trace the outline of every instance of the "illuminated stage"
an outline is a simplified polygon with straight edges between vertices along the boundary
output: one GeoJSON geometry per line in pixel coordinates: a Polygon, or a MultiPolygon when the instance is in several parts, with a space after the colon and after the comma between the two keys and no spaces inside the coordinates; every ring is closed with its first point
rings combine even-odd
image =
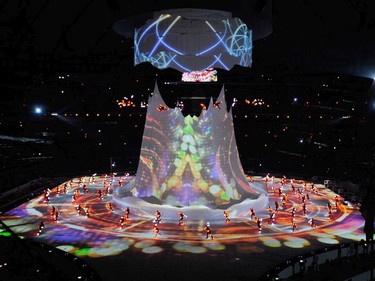
{"type": "Polygon", "coordinates": [[[250,177],[245,174],[238,153],[233,124],[232,111],[227,109],[223,87],[215,102],[211,99],[209,106],[198,116],[183,116],[179,108],[167,108],[156,86],[153,95],[149,100],[138,169],[135,176],[123,175],[99,176],[95,175],[73,179],[0,216],[1,220],[20,236],[48,244],[82,258],[95,268],[104,281],[113,281],[123,277],[132,280],[206,280],[210,278],[217,280],[255,280],[278,263],[306,252],[336,244],[364,239],[363,229],[364,221],[357,207],[352,205],[320,183],[307,182],[302,179],[275,178],[271,175],[250,177]],[[155,225],[155,214],[157,210],[161,212],[161,223],[155,225]],[[214,240],[204,231],[207,223],[211,229],[214,240]],[[38,236],[38,225],[43,220],[45,227],[38,236]],[[122,219],[128,206],[130,210],[129,220],[122,219]],[[56,215],[50,215],[53,207],[57,209],[59,215],[56,222],[56,215]],[[179,225],[179,212],[184,213],[183,224],[179,225]],[[225,221],[224,211],[229,211],[229,223],[225,221]],[[310,223],[314,217],[316,227],[310,223]],[[255,212],[252,218],[251,209],[255,212]]]}
{"type": "MultiPolygon", "coordinates": [[[[287,194],[286,207],[282,207],[279,192],[282,179],[277,178],[247,177],[249,183],[264,191],[261,196],[246,203],[246,208],[253,207],[257,217],[262,219],[262,229],[260,233],[255,219],[251,219],[250,209],[244,209],[234,205],[228,209],[230,222],[226,224],[222,209],[201,209],[200,205],[182,209],[186,216],[183,225],[179,226],[178,208],[137,200],[136,204],[131,205],[129,220],[125,221],[122,229],[118,226],[120,218],[125,215],[124,207],[131,202],[131,195],[124,205],[117,204],[114,198],[117,191],[122,189],[134,177],[121,175],[117,175],[113,178],[96,176],[89,181],[90,177],[76,178],[72,180],[71,185],[67,182],[68,190],[64,194],[63,185],[53,188],[48,196],[49,202],[45,202],[45,196],[41,195],[1,215],[0,219],[21,237],[46,243],[82,258],[97,270],[103,280],[117,280],[122,277],[131,280],[205,280],[210,277],[219,280],[254,280],[278,263],[292,257],[320,248],[351,241],[358,241],[365,238],[363,231],[364,221],[357,207],[341,200],[336,207],[335,198],[336,194],[321,184],[315,184],[316,191],[312,192],[312,183],[293,178],[294,191],[292,190],[291,179],[283,179],[282,194],[287,194]],[[162,221],[158,226],[160,233],[156,238],[153,230],[155,209],[161,209],[162,221]],[[280,202],[280,208],[275,214],[275,223],[269,223],[269,206],[275,211],[275,201],[280,202]],[[206,239],[206,235],[202,228],[209,221],[214,239],[206,239]],[[53,205],[61,213],[56,224],[50,214],[53,205]],[[293,231],[291,220],[293,207],[296,207],[295,220],[299,230],[293,231]],[[79,215],[76,208],[79,204],[86,210],[91,207],[91,212],[88,218],[84,211],[79,215]],[[306,214],[302,213],[302,195],[309,196],[306,202],[306,214]],[[37,235],[39,223],[42,219],[46,223],[41,235],[37,235]],[[105,185],[109,192],[100,199],[97,193],[98,189],[104,190],[105,185]],[[327,206],[329,201],[332,206],[332,218],[330,218],[327,206]],[[311,228],[310,221],[314,217],[318,226],[311,228]],[[80,190],[80,195],[72,202],[75,190],[80,190]],[[107,210],[108,202],[112,202],[113,212],[107,210]],[[83,189],[83,183],[88,187],[87,193],[83,189]],[[162,214],[170,209],[168,217],[162,214]]],[[[245,201],[236,204],[241,206],[245,201]]]]}

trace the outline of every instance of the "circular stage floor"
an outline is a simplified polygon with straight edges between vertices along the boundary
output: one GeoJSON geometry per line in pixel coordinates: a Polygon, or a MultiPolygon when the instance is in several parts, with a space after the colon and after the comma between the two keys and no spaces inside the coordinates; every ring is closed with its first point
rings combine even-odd
{"type": "MultiPolygon", "coordinates": [[[[261,222],[261,231],[255,219],[251,217],[251,202],[247,202],[246,210],[236,211],[232,208],[229,213],[230,222],[226,222],[222,209],[216,209],[217,215],[207,217],[203,208],[201,216],[196,217],[200,207],[191,206],[183,211],[185,215],[182,225],[179,225],[179,215],[163,217],[163,206],[138,203],[130,207],[129,219],[120,224],[121,217],[125,215],[125,209],[114,201],[113,195],[119,187],[120,176],[112,178],[102,176],[75,178],[52,189],[1,215],[0,219],[21,237],[45,243],[75,255],[85,260],[97,271],[104,281],[110,281],[125,278],[132,280],[206,280],[212,278],[219,280],[256,280],[275,265],[292,257],[321,248],[352,241],[359,241],[365,238],[363,231],[364,221],[357,206],[343,200],[340,196],[321,184],[293,179],[294,191],[290,179],[253,177],[249,179],[249,184],[255,184],[264,191],[265,200],[254,202],[254,213],[261,222]],[[157,236],[154,230],[155,222],[154,213],[160,207],[161,211],[161,221],[157,226],[159,230],[157,236]],[[208,222],[214,239],[206,238],[206,233],[203,229],[208,222]],[[38,236],[38,225],[42,221],[46,225],[38,236]],[[58,212],[58,220],[51,212],[54,206],[58,212]],[[312,217],[316,222],[316,227],[311,226],[312,217]],[[189,215],[189,211],[194,212],[194,220],[189,215]],[[79,204],[82,208],[81,213],[76,210],[79,204]],[[277,212],[275,202],[280,202],[277,212]],[[98,194],[99,188],[102,192],[102,198],[98,194]],[[284,207],[282,203],[283,196],[286,201],[284,207]],[[293,229],[292,220],[297,224],[293,229]],[[269,218],[274,212],[274,220],[269,218]],[[330,214],[328,205],[333,208],[330,214]],[[83,184],[88,188],[84,192],[83,184]],[[112,203],[112,211],[108,204],[112,203]],[[303,202],[306,207],[304,213],[303,202]]],[[[122,176],[122,185],[131,180],[132,176],[122,176]]]]}

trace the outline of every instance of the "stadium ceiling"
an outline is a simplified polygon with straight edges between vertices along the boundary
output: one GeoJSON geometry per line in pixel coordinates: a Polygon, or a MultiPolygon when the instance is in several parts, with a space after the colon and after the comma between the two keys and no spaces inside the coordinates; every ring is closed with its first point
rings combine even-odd
{"type": "MultiPolygon", "coordinates": [[[[262,74],[273,75],[308,73],[341,73],[371,78],[375,77],[375,2],[362,0],[299,0],[283,1],[259,0],[251,1],[252,5],[247,5],[248,1],[232,1],[217,5],[214,9],[231,11],[235,15],[251,21],[246,15],[253,14],[271,19],[272,27],[266,27],[266,34],[253,41],[252,67],[243,71],[243,75],[262,74]]],[[[122,1],[117,0],[97,1],[90,0],[76,1],[3,1],[0,5],[0,58],[17,63],[30,60],[29,70],[38,72],[34,63],[35,58],[45,57],[60,62],[85,61],[89,63],[97,58],[101,63],[119,65],[123,69],[133,69],[133,45],[132,38],[123,37],[112,28],[117,21],[141,15],[148,15],[154,11],[169,8],[175,8],[176,1],[155,1],[151,0],[139,1],[132,0],[122,1]],[[103,53],[108,55],[98,59],[103,53]]],[[[188,7],[198,7],[198,1],[191,1],[188,7]]],[[[9,67],[4,62],[0,68],[4,73],[9,67]]],[[[208,8],[201,4],[198,8],[208,8]]],[[[242,75],[240,71],[235,75],[242,75]]]]}

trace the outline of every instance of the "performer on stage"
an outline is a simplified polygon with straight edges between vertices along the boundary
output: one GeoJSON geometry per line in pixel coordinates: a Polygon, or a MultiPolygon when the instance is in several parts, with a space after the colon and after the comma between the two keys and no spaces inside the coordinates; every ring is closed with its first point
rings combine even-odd
{"type": "Polygon", "coordinates": [[[104,195],[105,196],[109,196],[110,194],[110,184],[107,184],[105,188],[104,195]]]}
{"type": "Polygon", "coordinates": [[[340,204],[340,199],[339,195],[335,195],[334,200],[335,200],[335,204],[336,208],[339,208],[340,204]]]}
{"type": "Polygon", "coordinates": [[[37,235],[40,235],[42,231],[45,226],[43,220],[39,223],[38,227],[38,231],[37,235]]]}
{"type": "Polygon", "coordinates": [[[262,222],[261,224],[262,220],[263,219],[256,217],[255,217],[259,232],[263,231],[262,230],[262,222]]]}
{"type": "Polygon", "coordinates": [[[155,216],[155,220],[154,220],[156,224],[162,223],[161,222],[161,213],[157,210],[156,209],[155,216]]]}
{"type": "Polygon", "coordinates": [[[333,219],[333,208],[330,202],[327,203],[328,212],[330,219],[333,219]]]}
{"type": "Polygon", "coordinates": [[[72,203],[76,203],[76,202],[78,198],[78,193],[74,192],[74,194],[72,196],[72,203]]]}
{"type": "Polygon", "coordinates": [[[269,182],[270,180],[270,175],[268,172],[265,178],[265,182],[269,182]]]}
{"type": "Polygon", "coordinates": [[[285,211],[287,209],[286,202],[286,198],[287,197],[283,196],[282,201],[282,206],[285,211]]]}
{"type": "Polygon", "coordinates": [[[275,220],[275,213],[273,210],[270,214],[269,212],[269,219],[268,223],[270,224],[274,224],[275,220]]]}
{"type": "Polygon", "coordinates": [[[282,197],[283,191],[282,192],[282,187],[278,188],[278,193],[279,197],[282,197]]]}
{"type": "Polygon", "coordinates": [[[203,228],[202,230],[206,232],[206,239],[210,238],[208,237],[210,236],[213,241],[214,237],[211,230],[209,226],[209,223],[207,223],[203,228]]]}
{"type": "Polygon", "coordinates": [[[311,187],[311,189],[310,189],[312,193],[317,194],[318,194],[318,191],[314,184],[312,184],[311,187]]]}
{"type": "Polygon", "coordinates": [[[49,196],[51,192],[51,190],[49,189],[45,189],[43,195],[44,199],[43,203],[44,202],[48,204],[50,203],[50,199],[49,196]]]}
{"type": "Polygon", "coordinates": [[[181,226],[179,225],[183,225],[183,220],[185,216],[186,218],[186,216],[183,212],[179,212],[177,213],[179,217],[179,221],[178,225],[181,226]]]}
{"type": "Polygon", "coordinates": [[[312,228],[313,228],[317,227],[316,220],[314,217],[310,219],[312,220],[309,221],[309,223],[311,227],[312,228]]]}
{"type": "Polygon", "coordinates": [[[229,216],[229,212],[228,211],[224,211],[225,223],[229,223],[230,221],[229,216]]]}
{"type": "Polygon", "coordinates": [[[124,225],[125,221],[125,217],[123,216],[121,216],[121,217],[117,226],[117,227],[122,229],[124,225]]]}
{"type": "Polygon", "coordinates": [[[57,210],[56,209],[54,217],[54,221],[52,222],[57,223],[58,221],[59,215],[59,211],[57,210]]]}
{"type": "Polygon", "coordinates": [[[92,208],[92,206],[87,207],[85,208],[85,212],[88,219],[90,217],[93,211],[92,208]]]}
{"type": "Polygon", "coordinates": [[[278,212],[279,210],[280,205],[278,201],[276,199],[275,204],[275,211],[278,212]]]}
{"type": "Polygon", "coordinates": [[[256,215],[254,210],[251,206],[250,210],[251,214],[251,220],[254,220],[256,217],[256,215]]]}
{"type": "Polygon", "coordinates": [[[82,215],[84,211],[84,210],[81,204],[79,204],[76,208],[78,215],[82,215]]]}
{"type": "Polygon", "coordinates": [[[107,209],[109,213],[113,213],[114,211],[113,206],[112,208],[112,204],[113,203],[109,202],[107,203],[106,204],[106,209],[107,209]]]}
{"type": "Polygon", "coordinates": [[[129,219],[130,211],[129,207],[126,207],[125,212],[125,220],[128,220],[129,219]]]}
{"type": "Polygon", "coordinates": [[[56,208],[57,207],[53,206],[51,207],[50,216],[53,217],[55,216],[56,208]]]}
{"type": "Polygon", "coordinates": [[[97,192],[98,197],[101,201],[103,199],[103,195],[101,189],[98,189],[97,192]]]}
{"type": "Polygon", "coordinates": [[[156,225],[155,223],[153,228],[154,234],[156,239],[158,235],[162,235],[160,232],[159,227],[158,229],[157,224],[156,225]]]}
{"type": "Polygon", "coordinates": [[[292,223],[292,230],[293,232],[297,230],[298,232],[298,227],[296,222],[294,220],[292,223]]]}

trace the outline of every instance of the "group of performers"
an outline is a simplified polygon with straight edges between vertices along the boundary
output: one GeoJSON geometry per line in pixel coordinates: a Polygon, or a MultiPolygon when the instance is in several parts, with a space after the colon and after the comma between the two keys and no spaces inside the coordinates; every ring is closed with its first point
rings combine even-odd
{"type": "MultiPolygon", "coordinates": [[[[158,210],[156,210],[155,213],[155,217],[153,221],[154,222],[153,229],[155,237],[155,238],[162,234],[160,232],[158,226],[162,221],[161,215],[162,215],[160,211],[158,210]]],[[[177,214],[179,218],[178,225],[181,226],[184,224],[183,221],[187,216],[182,212],[177,212],[177,214]]]]}
{"type": "MultiPolygon", "coordinates": [[[[276,196],[274,208],[271,206],[268,207],[268,224],[275,224],[277,215],[282,210],[285,215],[286,211],[291,209],[290,213],[291,221],[291,230],[294,232],[299,230],[296,219],[297,211],[297,207],[303,211],[299,216],[308,218],[308,206],[310,198],[307,185],[304,181],[303,188],[297,188],[292,180],[290,180],[290,193],[288,194],[285,187],[287,181],[285,177],[282,178],[278,186],[275,182],[274,178],[267,175],[265,179],[268,188],[271,183],[272,191],[276,196]],[[289,196],[294,196],[295,201],[290,205],[289,196]]],[[[90,180],[86,183],[84,179],[79,179],[78,188],[74,189],[74,182],[72,180],[56,188],[57,196],[64,194],[72,190],[73,191],[72,204],[79,204],[75,207],[78,215],[85,215],[89,218],[92,211],[92,207],[79,203],[80,202],[81,188],[84,195],[89,193],[88,185],[94,183],[94,177],[90,177],[90,180]]],[[[103,201],[105,197],[109,195],[114,176],[110,182],[103,180],[103,188],[96,188],[95,191],[100,202],[103,201]]],[[[156,209],[153,221],[153,230],[155,238],[162,235],[160,231],[159,226],[162,221],[162,215],[160,211],[156,209]]],[[[250,219],[255,222],[257,228],[260,234],[262,231],[262,224],[263,218],[258,217],[254,209],[250,206],[250,219]]],[[[122,230],[129,219],[130,211],[128,206],[125,210],[125,214],[120,217],[116,226],[122,230]]],[[[58,223],[60,212],[55,206],[51,206],[50,215],[54,223],[58,223]]],[[[214,238],[209,222],[201,228],[206,234],[206,239],[210,238],[214,238]]],[[[52,190],[46,189],[43,194],[43,202],[51,205],[50,197],[52,190]]],[[[188,217],[182,212],[177,212],[178,222],[178,226],[184,226],[184,219],[188,217]]],[[[330,219],[334,219],[333,211],[333,207],[329,199],[327,203],[328,215],[330,219]]],[[[116,213],[112,203],[107,201],[104,206],[109,213],[116,213]]],[[[225,224],[231,223],[229,211],[223,210],[225,224]]],[[[313,217],[309,217],[308,224],[313,228],[317,227],[317,220],[313,217]]],[[[340,196],[336,195],[333,199],[335,203],[335,208],[340,208],[340,196]]],[[[37,236],[41,234],[42,230],[45,226],[43,220],[38,226],[37,236]]],[[[311,194],[318,194],[318,190],[312,182],[310,189],[311,194]]],[[[119,186],[123,184],[122,177],[118,182],[119,186]]]]}
{"type": "MultiPolygon", "coordinates": [[[[268,224],[276,224],[276,217],[280,210],[283,210],[284,216],[287,210],[291,210],[290,213],[291,231],[294,232],[299,230],[297,223],[297,209],[301,210],[301,214],[299,214],[299,220],[303,220],[308,219],[307,223],[313,228],[317,227],[317,221],[315,217],[308,217],[308,206],[310,199],[309,191],[312,194],[318,195],[319,193],[314,183],[312,183],[309,190],[306,182],[303,182],[303,188],[297,188],[292,178],[290,181],[290,187],[287,189],[285,187],[287,180],[285,176],[280,180],[279,184],[276,184],[273,177],[268,174],[265,178],[267,189],[269,186],[276,197],[274,202],[275,206],[274,210],[270,205],[268,208],[268,224]],[[294,201],[291,203],[289,196],[294,197],[294,201]],[[292,191],[288,195],[287,190],[292,191]],[[290,204],[294,204],[291,207],[290,204]]],[[[250,219],[255,222],[260,233],[262,230],[262,218],[257,217],[254,208],[250,207],[250,219]]],[[[331,220],[334,219],[333,211],[333,207],[329,199],[327,205],[328,216],[331,220]]],[[[340,196],[336,195],[334,198],[336,209],[340,208],[341,200],[340,196]]]]}

